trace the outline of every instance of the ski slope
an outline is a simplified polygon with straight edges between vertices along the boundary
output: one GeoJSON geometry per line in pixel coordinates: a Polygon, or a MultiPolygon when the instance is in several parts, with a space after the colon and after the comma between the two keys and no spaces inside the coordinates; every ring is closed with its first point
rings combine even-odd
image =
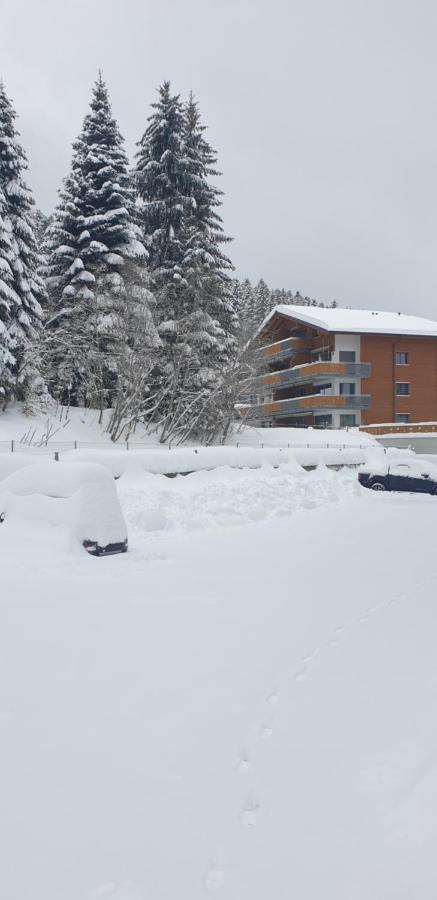
{"type": "Polygon", "coordinates": [[[437,499],[429,496],[381,495],[359,489],[353,472],[298,473],[282,469],[245,472],[222,470],[171,480],[133,470],[116,482],[130,534],[130,553],[102,560],[90,559],[59,530],[0,528],[0,761],[0,896],[13,900],[283,900],[433,899],[436,881],[437,726],[436,721],[437,564],[435,550],[437,499]]]}

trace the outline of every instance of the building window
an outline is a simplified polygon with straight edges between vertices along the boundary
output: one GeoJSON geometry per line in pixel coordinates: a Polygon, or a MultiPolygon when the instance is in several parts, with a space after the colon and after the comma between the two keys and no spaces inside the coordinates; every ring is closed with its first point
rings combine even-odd
{"type": "Polygon", "coordinates": [[[395,419],[396,423],[405,423],[405,424],[410,422],[410,414],[396,414],[395,419]]]}
{"type": "Polygon", "coordinates": [[[317,428],[327,428],[332,427],[332,414],[327,414],[323,415],[314,415],[314,426],[317,428]]]}
{"type": "Polygon", "coordinates": [[[356,352],[354,351],[340,350],[339,353],[339,361],[342,362],[350,362],[354,363],[356,360],[356,352]]]}
{"type": "Polygon", "coordinates": [[[395,354],[395,364],[398,365],[408,365],[409,363],[409,352],[397,351],[395,354]]]}
{"type": "Polygon", "coordinates": [[[355,383],[340,383],[340,394],[343,395],[354,395],[356,392],[356,387],[355,383]]]}
{"type": "Polygon", "coordinates": [[[340,414],[340,428],[354,427],[356,424],[356,416],[353,414],[340,414]]]}
{"type": "Polygon", "coordinates": [[[409,383],[403,382],[397,382],[396,385],[396,395],[399,396],[409,396],[410,392],[410,387],[409,383]]]}

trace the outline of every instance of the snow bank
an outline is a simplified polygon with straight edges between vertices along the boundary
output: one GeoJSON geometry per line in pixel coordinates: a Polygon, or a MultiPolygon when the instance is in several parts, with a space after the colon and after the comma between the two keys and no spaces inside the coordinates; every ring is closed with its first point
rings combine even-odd
{"type": "Polygon", "coordinates": [[[187,478],[170,479],[148,475],[138,469],[127,472],[118,483],[119,496],[127,519],[129,530],[140,538],[147,532],[201,529],[218,529],[293,514],[299,511],[338,502],[360,494],[356,472],[344,471],[338,474],[322,467],[309,474],[292,462],[277,469],[268,466],[254,470],[243,470],[220,468],[213,471],[196,473],[187,478]]]}
{"type": "Polygon", "coordinates": [[[264,465],[277,466],[293,463],[293,453],[279,448],[240,448],[228,446],[189,448],[130,450],[78,450],[65,452],[60,457],[62,461],[78,461],[90,463],[97,463],[108,468],[116,478],[133,465],[139,467],[152,474],[166,474],[195,472],[214,469],[223,466],[238,468],[259,468],[264,465]]]}
{"type": "Polygon", "coordinates": [[[8,476],[26,466],[33,465],[34,463],[34,457],[20,453],[0,453],[0,481],[8,477],[8,476]]]}
{"type": "Polygon", "coordinates": [[[283,447],[284,449],[329,447],[333,449],[348,447],[365,447],[377,444],[376,438],[372,435],[360,431],[356,428],[345,430],[283,427],[267,428],[260,428],[245,425],[234,429],[228,439],[228,443],[246,446],[283,447]]]}
{"type": "Polygon", "coordinates": [[[322,464],[329,466],[340,466],[344,465],[351,466],[359,466],[364,462],[367,456],[368,450],[359,448],[349,447],[342,449],[326,449],[322,447],[317,449],[297,448],[290,452],[295,460],[302,466],[316,466],[322,464]]]}
{"type": "Polygon", "coordinates": [[[265,466],[278,467],[284,465],[316,466],[322,463],[326,465],[360,465],[365,461],[367,449],[349,447],[345,449],[307,448],[285,450],[279,447],[255,448],[248,446],[241,447],[231,446],[214,447],[132,450],[81,450],[67,451],[59,456],[62,461],[78,461],[99,464],[106,467],[117,478],[133,466],[138,467],[151,474],[178,474],[212,470],[224,466],[239,469],[256,469],[265,466]]]}

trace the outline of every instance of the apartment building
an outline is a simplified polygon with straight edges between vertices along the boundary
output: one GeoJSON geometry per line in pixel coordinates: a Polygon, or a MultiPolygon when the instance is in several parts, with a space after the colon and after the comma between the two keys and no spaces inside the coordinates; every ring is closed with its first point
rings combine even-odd
{"type": "Polygon", "coordinates": [[[248,419],[262,424],[343,428],[378,423],[408,423],[437,421],[437,322],[400,313],[281,305],[275,308],[264,323],[257,336],[260,373],[242,392],[240,414],[248,419]]]}

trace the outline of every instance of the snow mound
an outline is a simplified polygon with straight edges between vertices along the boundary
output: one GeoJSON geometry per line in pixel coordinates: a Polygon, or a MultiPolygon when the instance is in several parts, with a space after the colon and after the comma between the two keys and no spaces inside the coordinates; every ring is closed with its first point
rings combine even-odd
{"type": "Polygon", "coordinates": [[[0,481],[8,477],[8,476],[26,466],[33,465],[35,460],[31,456],[19,453],[2,453],[0,456],[0,481]]]}
{"type": "Polygon", "coordinates": [[[166,448],[137,450],[97,450],[93,449],[67,451],[60,456],[62,461],[78,461],[90,463],[97,463],[108,468],[115,477],[120,477],[132,464],[152,474],[163,474],[190,473],[224,467],[259,469],[262,465],[277,466],[284,464],[295,465],[292,452],[279,448],[254,448],[248,447],[240,448],[229,446],[213,446],[209,447],[188,448],[184,447],[170,449],[166,448]]]}
{"type": "Polygon", "coordinates": [[[333,473],[322,466],[309,474],[293,463],[277,469],[267,466],[254,470],[243,470],[220,468],[210,472],[199,472],[186,477],[170,479],[136,471],[123,476],[118,485],[120,498],[128,523],[129,531],[140,536],[152,532],[204,529],[215,530],[288,515],[358,496],[360,492],[356,472],[333,473]]]}

